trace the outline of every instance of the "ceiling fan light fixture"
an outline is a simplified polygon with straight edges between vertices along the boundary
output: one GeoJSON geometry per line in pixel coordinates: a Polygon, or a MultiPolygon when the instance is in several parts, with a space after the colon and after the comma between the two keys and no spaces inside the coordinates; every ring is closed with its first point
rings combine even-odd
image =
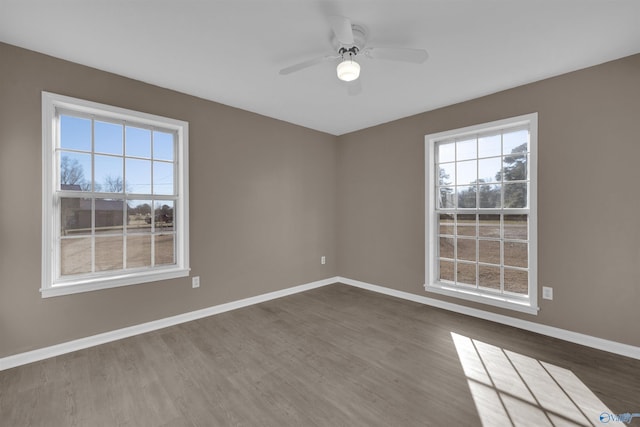
{"type": "Polygon", "coordinates": [[[346,59],[338,64],[337,69],[337,76],[341,81],[349,82],[355,80],[359,77],[360,71],[360,66],[357,62],[350,59],[346,59]]]}

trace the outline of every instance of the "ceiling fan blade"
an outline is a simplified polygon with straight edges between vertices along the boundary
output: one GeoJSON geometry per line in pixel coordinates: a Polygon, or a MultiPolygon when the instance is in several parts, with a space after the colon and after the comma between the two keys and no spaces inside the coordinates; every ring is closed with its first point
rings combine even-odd
{"type": "Polygon", "coordinates": [[[428,54],[425,49],[402,48],[386,48],[372,47],[365,49],[364,54],[370,58],[414,63],[421,64],[428,58],[428,54]]]}
{"type": "Polygon", "coordinates": [[[352,25],[350,19],[345,17],[339,16],[330,16],[329,18],[330,24],[335,35],[337,40],[343,45],[354,45],[354,38],[352,29],[352,25]]]}
{"type": "Polygon", "coordinates": [[[279,73],[281,75],[285,75],[293,73],[299,71],[303,69],[308,68],[328,60],[335,59],[339,56],[331,55],[327,56],[319,57],[302,62],[285,68],[280,70],[279,73]]]}

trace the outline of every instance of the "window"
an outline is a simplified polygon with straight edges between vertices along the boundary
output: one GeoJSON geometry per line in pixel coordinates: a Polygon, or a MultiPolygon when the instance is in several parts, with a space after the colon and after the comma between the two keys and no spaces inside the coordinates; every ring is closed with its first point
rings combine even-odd
{"type": "Polygon", "coordinates": [[[189,272],[188,243],[188,123],[49,93],[43,92],[43,258],[42,296],[47,297],[186,276],[189,272]]]}
{"type": "Polygon", "coordinates": [[[426,167],[426,290],[533,314],[537,313],[536,248],[536,225],[537,113],[471,127],[429,135],[425,139],[426,167]]]}

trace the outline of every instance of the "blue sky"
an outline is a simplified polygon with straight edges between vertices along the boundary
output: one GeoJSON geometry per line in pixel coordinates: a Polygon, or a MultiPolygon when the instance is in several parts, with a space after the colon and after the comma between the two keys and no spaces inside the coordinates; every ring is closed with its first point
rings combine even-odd
{"type": "MultiPolygon", "coordinates": [[[[172,133],[127,126],[121,124],[95,120],[94,124],[93,159],[95,182],[103,186],[106,179],[126,176],[126,187],[129,193],[151,193],[161,195],[173,195],[173,162],[174,156],[173,137],[172,133]],[[153,176],[153,191],[151,188],[153,176]]],[[[82,167],[86,182],[90,180],[92,173],[92,142],[91,119],[61,115],[60,119],[61,129],[60,143],[61,155],[77,161],[82,167]]]]}
{"type": "Polygon", "coordinates": [[[447,143],[437,144],[438,153],[437,153],[440,169],[444,169],[449,178],[446,185],[468,185],[479,179],[483,179],[487,182],[494,182],[497,173],[501,171],[502,161],[501,153],[510,154],[517,147],[528,141],[528,130],[523,129],[503,133],[501,139],[501,134],[490,135],[447,143]],[[457,161],[459,163],[447,163],[457,161]]]}

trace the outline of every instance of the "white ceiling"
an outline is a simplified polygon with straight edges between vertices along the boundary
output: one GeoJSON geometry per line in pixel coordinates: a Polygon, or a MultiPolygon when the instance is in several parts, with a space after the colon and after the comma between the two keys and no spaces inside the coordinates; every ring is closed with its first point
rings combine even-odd
{"type": "Polygon", "coordinates": [[[363,0],[357,1],[269,0],[0,0],[0,41],[33,50],[300,125],[338,135],[640,52],[640,0],[363,0]],[[279,75],[278,70],[304,60],[332,53],[329,15],[343,15],[369,29],[369,46],[426,48],[430,58],[422,65],[362,59],[361,94],[349,97],[345,84],[336,79],[334,63],[329,62],[286,76],[279,75]]]}

